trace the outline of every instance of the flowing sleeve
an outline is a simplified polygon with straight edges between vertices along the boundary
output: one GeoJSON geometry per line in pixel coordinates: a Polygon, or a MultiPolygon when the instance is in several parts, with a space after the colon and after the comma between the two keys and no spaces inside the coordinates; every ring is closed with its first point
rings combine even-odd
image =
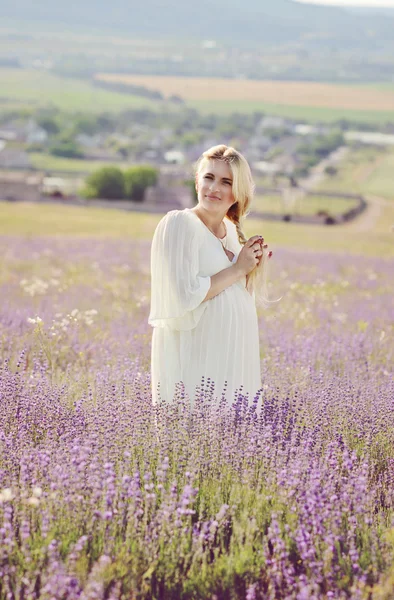
{"type": "Polygon", "coordinates": [[[167,327],[178,330],[190,330],[196,326],[207,307],[207,302],[203,302],[211,286],[211,276],[202,276],[199,272],[199,231],[191,218],[184,211],[171,211],[161,219],[154,233],[151,249],[151,305],[148,323],[155,327],[167,327]]]}

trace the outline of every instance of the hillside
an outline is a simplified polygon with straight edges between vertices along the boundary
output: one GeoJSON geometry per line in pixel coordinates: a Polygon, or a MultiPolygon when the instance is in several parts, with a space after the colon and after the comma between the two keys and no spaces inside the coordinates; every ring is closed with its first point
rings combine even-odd
{"type": "Polygon", "coordinates": [[[291,42],[308,38],[312,47],[316,40],[351,48],[366,47],[375,48],[379,43],[392,41],[392,32],[394,28],[394,18],[386,15],[355,13],[339,8],[302,4],[289,0],[250,0],[241,11],[238,0],[216,0],[214,4],[208,0],[192,1],[181,3],[177,0],[167,0],[164,6],[159,0],[146,0],[142,3],[135,0],[114,0],[109,4],[103,0],[86,0],[82,3],[75,0],[65,3],[55,3],[49,0],[37,0],[34,4],[28,0],[2,0],[2,17],[23,22],[62,23],[65,27],[80,26],[100,28],[123,34],[127,33],[143,37],[158,36],[172,36],[215,39],[229,42],[235,40],[239,43],[256,43],[265,44],[291,42]]]}

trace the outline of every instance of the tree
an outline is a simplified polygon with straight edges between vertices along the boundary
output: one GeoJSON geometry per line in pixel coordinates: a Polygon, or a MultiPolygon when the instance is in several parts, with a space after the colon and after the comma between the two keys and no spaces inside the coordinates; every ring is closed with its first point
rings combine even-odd
{"type": "Polygon", "coordinates": [[[54,135],[58,134],[60,130],[56,120],[50,117],[43,117],[39,119],[38,120],[38,125],[44,129],[48,134],[54,135]]]}
{"type": "Polygon", "coordinates": [[[80,148],[76,143],[71,140],[66,141],[59,141],[54,143],[49,149],[49,153],[55,156],[59,156],[69,158],[83,158],[83,153],[80,148]]]}
{"type": "Polygon", "coordinates": [[[90,198],[121,199],[125,198],[125,179],[124,174],[121,169],[111,166],[107,167],[103,167],[91,173],[86,180],[86,186],[83,192],[83,196],[90,198]]]}
{"type": "Polygon", "coordinates": [[[82,134],[89,135],[93,135],[97,132],[99,128],[97,124],[97,120],[94,117],[83,115],[78,116],[74,123],[73,127],[73,131],[74,135],[82,134]]]}
{"type": "Polygon", "coordinates": [[[158,179],[158,170],[148,165],[144,165],[140,166],[136,166],[126,169],[124,173],[126,197],[136,201],[143,201],[146,188],[156,184],[158,179]]]}

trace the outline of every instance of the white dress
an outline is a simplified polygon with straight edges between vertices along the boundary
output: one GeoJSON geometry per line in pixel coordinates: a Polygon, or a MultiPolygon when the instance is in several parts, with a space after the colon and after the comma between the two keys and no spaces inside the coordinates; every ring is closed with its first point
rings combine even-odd
{"type": "MultiPolygon", "coordinates": [[[[201,386],[203,376],[206,383],[214,384],[214,398],[219,399],[225,394],[227,404],[234,402],[236,393],[248,394],[249,402],[261,393],[261,382],[258,320],[254,298],[246,288],[246,277],[233,284],[211,299],[203,302],[211,285],[210,277],[232,265],[223,248],[221,242],[191,209],[169,211],[160,221],[153,236],[151,251],[151,307],[148,322],[153,328],[151,358],[152,397],[154,404],[163,400],[172,402],[176,384],[183,383],[190,402],[196,397],[196,386],[201,386]]],[[[239,242],[235,226],[229,219],[225,218],[228,235],[226,247],[233,253],[235,262],[242,247],[239,242]]]]}

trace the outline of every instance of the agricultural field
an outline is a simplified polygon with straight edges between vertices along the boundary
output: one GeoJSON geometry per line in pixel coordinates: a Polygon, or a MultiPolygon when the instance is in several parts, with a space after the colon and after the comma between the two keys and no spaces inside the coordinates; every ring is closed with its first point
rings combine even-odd
{"type": "Polygon", "coordinates": [[[77,111],[86,111],[87,106],[92,113],[108,111],[118,111],[143,107],[154,109],[157,105],[148,99],[109,91],[95,87],[88,81],[61,77],[42,70],[10,69],[0,68],[0,79],[2,86],[0,102],[0,108],[8,109],[12,108],[54,106],[64,110],[77,111]]]}
{"type": "Polygon", "coordinates": [[[334,598],[390,598],[394,555],[393,482],[394,445],[392,400],[394,389],[389,367],[393,360],[392,259],[302,249],[302,237],[297,249],[276,248],[272,265],[270,297],[283,299],[259,314],[262,390],[249,408],[241,397],[228,408],[213,401],[209,387],[203,388],[192,409],[179,391],[173,404],[152,408],[150,397],[149,239],[140,237],[145,217],[136,214],[122,228],[123,214],[115,225],[112,211],[81,212],[80,230],[93,232],[94,222],[101,219],[101,229],[118,230],[118,237],[98,239],[72,236],[78,209],[59,212],[51,230],[65,233],[65,221],[70,218],[69,236],[45,236],[39,228],[29,236],[8,235],[0,237],[1,269],[0,345],[1,359],[0,468],[1,600],[11,597],[144,599],[229,598],[265,599],[334,598]]]}
{"type": "MultiPolygon", "coordinates": [[[[300,194],[298,199],[294,203],[294,207],[292,207],[290,212],[299,215],[317,215],[320,211],[324,211],[333,216],[342,214],[358,205],[358,201],[344,198],[333,198],[317,195],[304,195],[300,194]]],[[[279,195],[256,195],[253,201],[253,210],[281,215],[289,213],[289,209],[286,208],[286,204],[279,195]]]]}
{"type": "MultiPolygon", "coordinates": [[[[77,174],[85,174],[93,171],[101,167],[107,166],[109,165],[108,161],[93,160],[77,159],[61,157],[42,152],[29,152],[29,158],[33,167],[37,169],[48,171],[54,173],[58,172],[61,173],[65,171],[77,174]]],[[[114,165],[121,168],[131,165],[130,164],[118,161],[114,165]]]]}
{"type": "Polygon", "coordinates": [[[236,79],[200,78],[111,74],[97,73],[95,79],[108,82],[119,82],[140,85],[159,91],[166,97],[176,94],[186,101],[188,105],[204,112],[219,112],[225,114],[232,112],[252,112],[258,110],[273,114],[315,121],[334,121],[342,118],[346,118],[376,122],[385,122],[394,118],[394,89],[390,87],[376,88],[371,86],[328,84],[305,82],[264,81],[236,79]]]}
{"type": "MultiPolygon", "coordinates": [[[[176,93],[183,98],[188,106],[193,107],[204,113],[229,114],[233,112],[251,113],[255,111],[261,111],[274,115],[314,122],[332,122],[343,118],[379,124],[394,120],[394,88],[389,85],[352,85],[287,82],[275,82],[227,79],[147,76],[128,76],[97,73],[96,78],[107,81],[129,82],[162,92],[166,96],[176,93]]],[[[106,111],[110,112],[140,108],[158,109],[164,102],[102,89],[85,80],[61,77],[42,70],[12,69],[0,68],[0,78],[3,90],[0,100],[0,108],[56,106],[64,110],[83,111],[88,107],[94,113],[106,111]]],[[[166,110],[177,109],[176,105],[166,102],[166,110]]]]}

